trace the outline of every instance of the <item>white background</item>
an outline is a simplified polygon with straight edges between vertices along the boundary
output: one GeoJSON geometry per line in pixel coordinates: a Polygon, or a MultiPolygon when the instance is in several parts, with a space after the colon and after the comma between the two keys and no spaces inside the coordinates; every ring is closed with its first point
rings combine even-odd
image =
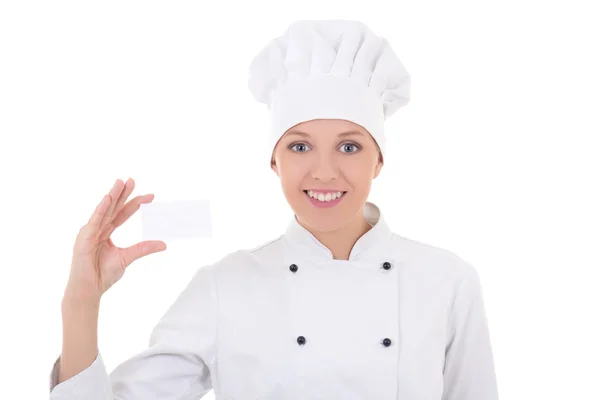
{"type": "MultiPolygon", "coordinates": [[[[33,2],[13,0],[0,3],[0,242],[1,382],[2,398],[47,398],[50,368],[61,350],[61,302],[76,234],[117,178],[137,181],[133,195],[155,193],[155,201],[210,199],[214,221],[213,238],[170,240],[167,251],[138,260],[102,299],[98,342],[109,370],[147,346],[151,328],[198,268],[238,249],[253,247],[280,235],[292,215],[269,163],[267,107],[254,101],[247,87],[248,67],[253,56],[295,19],[360,19],[389,41],[413,78],[411,100],[386,123],[389,155],[380,177],[375,180],[370,199],[379,205],[392,230],[403,236],[450,250],[474,265],[481,276],[501,399],[599,399],[599,339],[600,195],[599,191],[600,27],[594,1],[373,1],[364,2],[318,1],[186,2],[110,1],[33,2]]],[[[141,220],[139,212],[113,234],[114,243],[124,248],[141,240],[141,220]]]]}

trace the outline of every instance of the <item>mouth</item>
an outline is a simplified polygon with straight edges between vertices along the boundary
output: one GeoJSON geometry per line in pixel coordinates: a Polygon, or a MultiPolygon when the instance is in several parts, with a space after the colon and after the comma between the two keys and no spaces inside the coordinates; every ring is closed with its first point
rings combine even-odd
{"type": "Polygon", "coordinates": [[[311,190],[303,190],[303,191],[312,204],[318,207],[331,207],[336,205],[344,198],[347,191],[318,192],[314,192],[311,190]]]}

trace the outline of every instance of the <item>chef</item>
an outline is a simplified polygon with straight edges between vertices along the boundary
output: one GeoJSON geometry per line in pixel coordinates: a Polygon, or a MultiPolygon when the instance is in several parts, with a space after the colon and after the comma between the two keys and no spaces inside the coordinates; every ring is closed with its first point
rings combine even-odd
{"type": "Polygon", "coordinates": [[[410,76],[385,39],[377,36],[362,22],[339,20],[293,22],[283,35],[269,42],[251,62],[249,88],[257,101],[267,104],[272,122],[269,138],[272,151],[271,168],[278,177],[293,214],[283,235],[252,249],[237,251],[201,268],[154,327],[148,348],[107,373],[100,350],[90,367],[58,384],[59,356],[50,376],[50,400],[197,400],[213,389],[216,399],[231,400],[269,399],[418,400],[498,400],[493,358],[479,276],[475,268],[452,252],[393,234],[378,206],[367,200],[372,180],[378,176],[386,157],[383,122],[409,100],[410,76]]]}

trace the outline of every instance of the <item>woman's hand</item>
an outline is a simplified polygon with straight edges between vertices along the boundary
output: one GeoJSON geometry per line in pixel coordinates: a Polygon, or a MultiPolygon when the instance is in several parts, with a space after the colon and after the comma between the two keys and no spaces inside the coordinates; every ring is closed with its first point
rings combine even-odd
{"type": "Polygon", "coordinates": [[[87,223],[80,230],[75,242],[69,279],[65,293],[65,297],[74,298],[78,301],[86,301],[99,302],[102,295],[122,277],[127,267],[136,260],[147,255],[167,249],[163,241],[147,241],[141,242],[127,248],[119,248],[115,246],[110,237],[115,230],[126,221],[140,208],[141,204],[150,202],[155,198],[153,194],[138,196],[125,203],[135,187],[135,182],[131,178],[124,184],[119,178],[108,195],[104,196],[87,223]]]}

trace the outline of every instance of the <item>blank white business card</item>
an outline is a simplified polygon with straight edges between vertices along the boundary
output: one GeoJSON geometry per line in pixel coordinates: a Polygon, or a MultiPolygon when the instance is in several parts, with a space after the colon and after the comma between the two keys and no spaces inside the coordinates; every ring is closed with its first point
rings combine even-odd
{"type": "Polygon", "coordinates": [[[167,241],[182,238],[203,238],[212,237],[212,219],[210,209],[210,205],[208,200],[178,200],[174,201],[153,202],[141,205],[140,209],[142,218],[142,240],[156,240],[167,241]]]}

